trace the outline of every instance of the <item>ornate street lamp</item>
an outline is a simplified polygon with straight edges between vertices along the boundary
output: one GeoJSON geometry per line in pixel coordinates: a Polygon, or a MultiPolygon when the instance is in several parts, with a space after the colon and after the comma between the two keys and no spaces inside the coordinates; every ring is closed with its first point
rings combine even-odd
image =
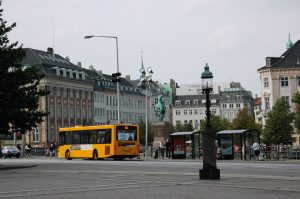
{"type": "Polygon", "coordinates": [[[210,108],[211,104],[210,102],[209,95],[213,90],[213,76],[212,72],[209,71],[209,67],[207,63],[206,64],[204,68],[204,71],[201,76],[202,82],[201,86],[202,88],[202,93],[206,95],[206,120],[207,122],[205,128],[203,132],[203,168],[199,171],[199,175],[200,179],[206,180],[209,179],[220,179],[220,171],[221,170],[217,169],[216,162],[216,155],[215,136],[215,132],[212,131],[210,119],[211,113],[210,108]]]}
{"type": "Polygon", "coordinates": [[[150,82],[152,81],[152,76],[153,72],[151,67],[148,67],[146,71],[143,64],[143,59],[142,61],[142,66],[140,70],[141,75],[140,76],[139,82],[137,85],[137,86],[142,88],[146,90],[146,108],[145,127],[145,159],[147,159],[148,140],[148,90],[150,86],[150,82]]]}

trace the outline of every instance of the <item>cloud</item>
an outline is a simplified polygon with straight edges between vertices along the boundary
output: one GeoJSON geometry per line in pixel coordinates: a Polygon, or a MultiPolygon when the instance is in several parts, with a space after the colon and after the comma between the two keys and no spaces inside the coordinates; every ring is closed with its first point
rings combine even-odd
{"type": "Polygon", "coordinates": [[[212,45],[213,48],[218,48],[223,50],[226,49],[232,49],[236,47],[241,40],[240,39],[243,34],[242,32],[246,31],[247,29],[246,27],[240,26],[236,24],[227,24],[229,25],[222,26],[215,29],[211,31],[208,38],[209,44],[212,45]]]}

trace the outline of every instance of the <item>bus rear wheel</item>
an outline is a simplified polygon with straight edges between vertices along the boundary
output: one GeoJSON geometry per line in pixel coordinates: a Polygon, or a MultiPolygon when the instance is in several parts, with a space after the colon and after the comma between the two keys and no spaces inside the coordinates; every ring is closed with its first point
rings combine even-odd
{"type": "Polygon", "coordinates": [[[94,150],[93,153],[93,160],[98,160],[98,154],[97,150],[94,150]]]}
{"type": "Polygon", "coordinates": [[[68,160],[71,160],[72,159],[70,155],[70,151],[68,149],[65,154],[65,158],[68,160]]]}

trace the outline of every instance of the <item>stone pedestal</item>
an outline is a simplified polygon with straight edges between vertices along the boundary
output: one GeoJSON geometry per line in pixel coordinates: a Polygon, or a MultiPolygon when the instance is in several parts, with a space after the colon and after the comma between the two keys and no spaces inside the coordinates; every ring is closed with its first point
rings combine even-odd
{"type": "Polygon", "coordinates": [[[217,169],[216,162],[216,152],[215,137],[215,133],[208,127],[207,126],[205,130],[203,133],[203,170],[202,168],[199,172],[199,176],[202,181],[202,179],[204,180],[209,179],[216,180],[220,179],[220,171],[221,170],[217,169]]]}
{"type": "Polygon", "coordinates": [[[153,146],[154,148],[163,146],[167,141],[167,140],[169,137],[169,132],[168,134],[169,128],[169,124],[168,124],[164,122],[157,122],[153,124],[152,125],[152,126],[154,130],[154,139],[153,146]]]}

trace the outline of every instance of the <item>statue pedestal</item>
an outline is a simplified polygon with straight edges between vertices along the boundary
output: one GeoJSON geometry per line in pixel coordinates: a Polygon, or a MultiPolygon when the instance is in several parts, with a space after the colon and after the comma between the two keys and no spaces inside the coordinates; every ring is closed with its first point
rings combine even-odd
{"type": "Polygon", "coordinates": [[[152,125],[152,126],[154,130],[154,139],[153,146],[154,148],[158,147],[162,147],[166,143],[168,138],[169,138],[169,124],[168,124],[164,122],[157,122],[153,124],[152,125]]]}

